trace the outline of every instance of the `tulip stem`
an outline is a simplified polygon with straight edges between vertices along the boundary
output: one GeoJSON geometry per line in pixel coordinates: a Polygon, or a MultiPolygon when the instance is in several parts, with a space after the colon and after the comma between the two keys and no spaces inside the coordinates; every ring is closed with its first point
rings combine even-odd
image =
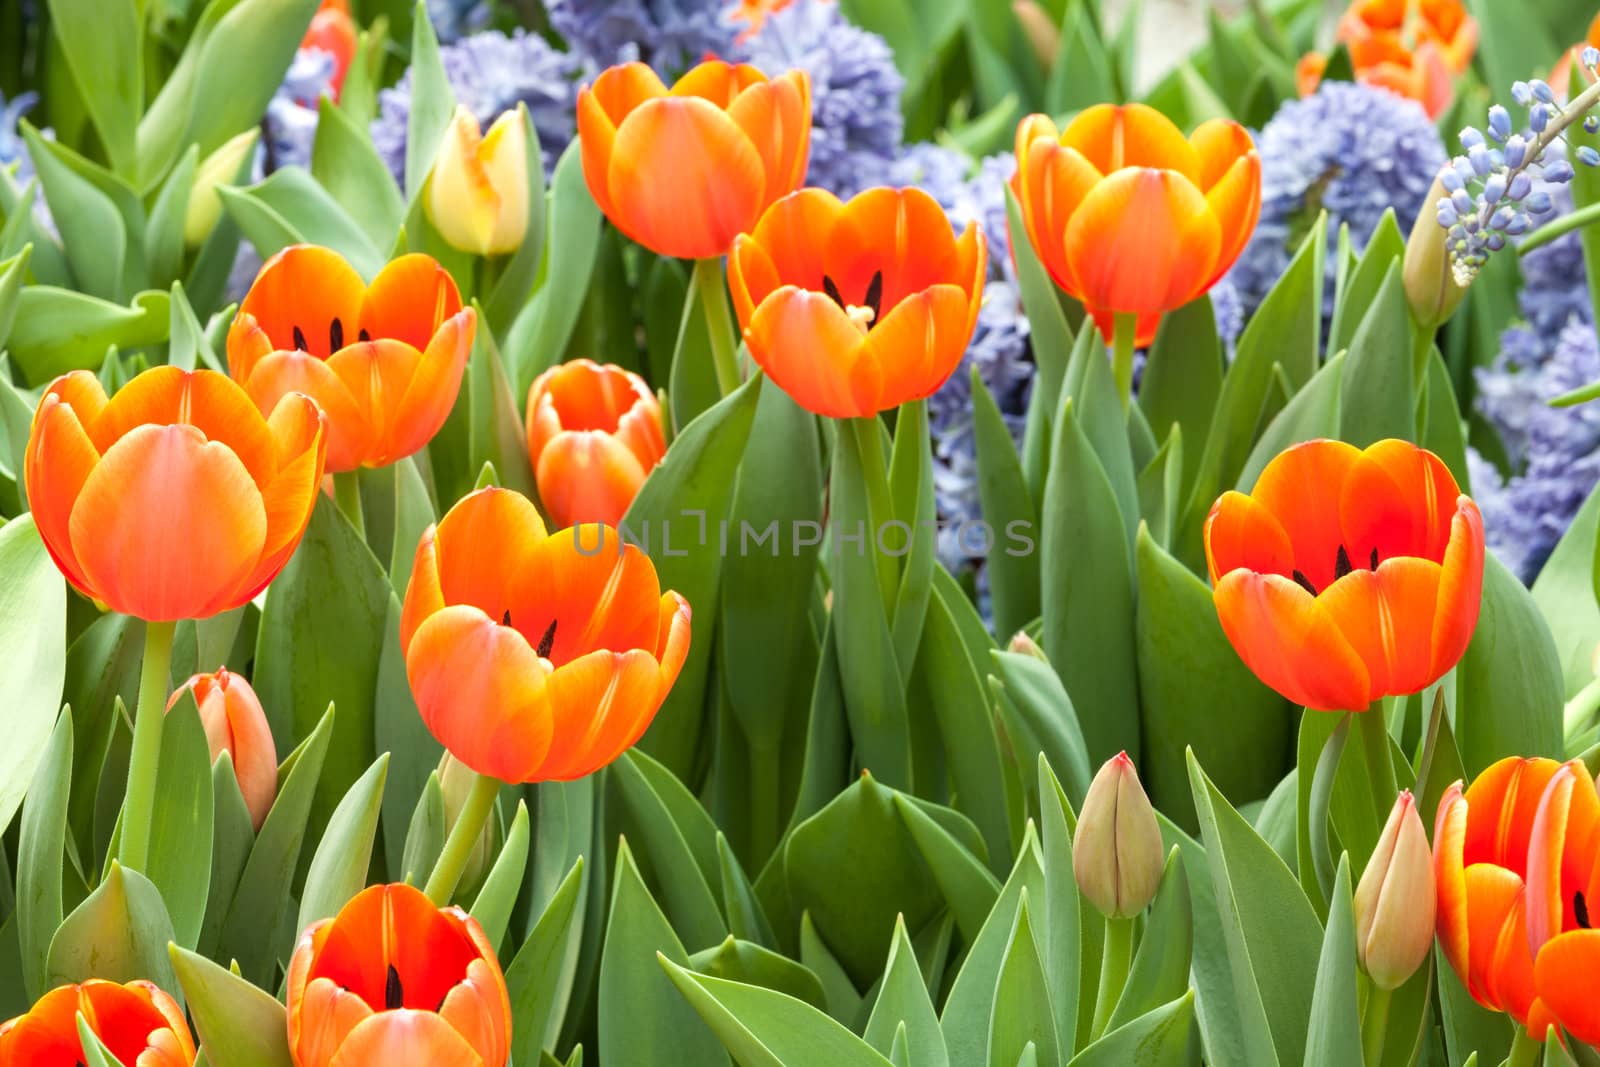
{"type": "Polygon", "coordinates": [[[739,385],[739,374],[733,324],[728,304],[721,259],[716,257],[698,260],[694,269],[694,284],[703,308],[710,342],[714,367],[720,392],[725,396],[733,392],[739,385]]]}
{"type": "Polygon", "coordinates": [[[1355,712],[1368,766],[1368,775],[1378,823],[1380,827],[1386,820],[1398,794],[1384,700],[1379,698],[1365,711],[1355,712]]]}
{"type": "Polygon", "coordinates": [[[1385,1041],[1392,995],[1391,991],[1380,988],[1374,983],[1371,988],[1362,1022],[1364,1061],[1367,1067],[1377,1067],[1381,1064],[1385,1041]]]}
{"type": "Polygon", "coordinates": [[[124,867],[143,873],[147,865],[166,701],[170,683],[170,665],[175,626],[174,622],[148,621],[123,810],[119,856],[124,867]]]}
{"type": "Polygon", "coordinates": [[[476,779],[458,818],[450,831],[443,849],[426,884],[425,893],[439,908],[448,905],[457,888],[464,870],[498,798],[501,782],[496,778],[479,774],[476,779]]]}
{"type": "Polygon", "coordinates": [[[1131,403],[1138,318],[1136,314],[1117,313],[1114,318],[1113,347],[1113,371],[1125,414],[1131,403]]]}
{"type": "Polygon", "coordinates": [[[1130,968],[1135,920],[1131,918],[1106,918],[1100,979],[1096,1002],[1092,1034],[1095,1039],[1102,1035],[1123,992],[1130,968]]]}
{"type": "Polygon", "coordinates": [[[1533,1037],[1525,1026],[1517,1026],[1509,1057],[1507,1061],[1507,1067],[1535,1067],[1541,1058],[1542,1044],[1539,1040],[1533,1037]]]}
{"type": "Polygon", "coordinates": [[[364,541],[365,539],[364,516],[360,493],[359,470],[352,470],[334,473],[335,498],[339,509],[351,523],[364,541]]]}

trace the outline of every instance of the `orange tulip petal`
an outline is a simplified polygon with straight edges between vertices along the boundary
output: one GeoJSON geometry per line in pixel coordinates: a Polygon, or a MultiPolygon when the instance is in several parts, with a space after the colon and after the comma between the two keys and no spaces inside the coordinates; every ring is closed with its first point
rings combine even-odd
{"type": "Polygon", "coordinates": [[[317,245],[297,245],[286,248],[267,260],[238,310],[239,316],[250,315],[267,334],[276,350],[300,349],[325,358],[344,343],[355,340],[365,285],[359,274],[339,253],[317,245]]]}
{"type": "Polygon", "coordinates": [[[1468,498],[1460,497],[1442,567],[1443,573],[1432,631],[1433,668],[1441,674],[1455,666],[1464,654],[1475,631],[1481,609],[1485,537],[1482,516],[1476,504],[1468,498]]]}
{"type": "Polygon", "coordinates": [[[1340,516],[1341,487],[1362,453],[1345,442],[1320,440],[1292,446],[1267,463],[1250,495],[1275,516],[1286,532],[1294,552],[1295,566],[1320,592],[1334,581],[1340,548],[1344,545],[1340,516]]]}
{"type": "Polygon", "coordinates": [[[1478,864],[1466,868],[1464,883],[1468,903],[1469,957],[1468,991],[1482,1003],[1524,1021],[1534,998],[1534,963],[1526,944],[1524,885],[1515,873],[1494,865],[1478,864]]]}
{"type": "Polygon", "coordinates": [[[1433,852],[1437,892],[1436,933],[1440,948],[1465,985],[1468,980],[1469,962],[1469,931],[1468,910],[1471,904],[1466,895],[1464,847],[1469,810],[1459,780],[1449,786],[1441,798],[1435,824],[1433,852]]]}
{"type": "Polygon", "coordinates": [[[1348,641],[1311,595],[1289,579],[1237,570],[1225,575],[1215,588],[1215,600],[1222,626],[1241,658],[1263,682],[1294,702],[1316,710],[1357,710],[1369,707],[1372,692],[1366,668],[1348,641]]]}
{"type": "Polygon", "coordinates": [[[1242,493],[1231,490],[1218,499],[1206,521],[1204,539],[1211,581],[1215,584],[1227,573],[1240,568],[1260,573],[1289,577],[1294,569],[1294,552],[1287,534],[1273,513],[1259,501],[1242,493]]]}
{"type": "Polygon", "coordinates": [[[375,1014],[354,1027],[328,1063],[328,1067],[369,1067],[379,1063],[389,1067],[488,1067],[480,1054],[435,1011],[405,1009],[375,1014]]]}
{"type": "Polygon", "coordinates": [[[1546,944],[1539,953],[1534,968],[1536,986],[1539,998],[1549,1010],[1574,1037],[1591,1045],[1600,1042],[1600,1003],[1594,996],[1594,977],[1600,970],[1600,930],[1583,929],[1565,933],[1546,944]]]}
{"type": "Polygon", "coordinates": [[[554,623],[548,660],[558,666],[599,648],[619,652],[636,648],[654,652],[658,633],[658,605],[661,594],[653,563],[636,546],[622,542],[616,530],[590,525],[556,533],[536,545],[526,567],[515,575],[516,588],[511,594],[529,621],[516,623],[534,644],[540,641],[554,623]]]}
{"type": "Polygon", "coordinates": [[[750,230],[769,197],[761,155],[742,130],[717,107],[695,96],[650,100],[632,112],[618,127],[609,164],[608,185],[613,221],[633,239],[660,254],[683,258],[706,258],[725,254],[737,234],[750,230]],[[661,164],[665,153],[671,153],[673,168],[672,181],[662,181],[661,164]]]}
{"type": "Polygon", "coordinates": [[[1089,192],[1073,214],[1066,231],[1066,259],[1087,303],[1124,314],[1169,311],[1190,301],[1214,274],[1221,246],[1221,226],[1202,193],[1187,178],[1170,170],[1124,169],[1104,179],[1089,192]]]}
{"type": "Polygon", "coordinates": [[[100,461],[100,457],[73,408],[53,392],[46,392],[36,413],[27,450],[25,479],[30,507],[42,540],[61,571],[76,588],[92,597],[96,595],[83,574],[71,542],[69,523],[72,509],[88,478],[100,461]]]}
{"type": "Polygon", "coordinates": [[[862,363],[863,335],[833,300],[821,293],[785,287],[772,294],[757,308],[744,332],[752,358],[785,393],[810,412],[830,417],[857,417],[877,412],[876,403],[863,405],[854,386],[855,369],[862,363]]]}
{"type": "Polygon", "coordinates": [[[1097,170],[1108,176],[1123,168],[1155,168],[1176,171],[1193,182],[1199,181],[1202,161],[1195,148],[1172,121],[1159,111],[1146,105],[1136,103],[1123,106],[1098,105],[1081,112],[1062,132],[1060,144],[1077,149],[1097,170]]]}
{"type": "Polygon", "coordinates": [[[512,783],[523,781],[542,761],[552,741],[550,712],[546,683],[547,671],[525,638],[511,627],[503,626],[475,607],[455,604],[432,614],[419,625],[407,649],[407,675],[422,718],[436,739],[472,770],[512,783]]]}
{"type": "Polygon", "coordinates": [[[246,598],[253,598],[279,573],[300,542],[315,507],[326,458],[326,437],[323,431],[323,417],[313,400],[301,395],[292,394],[284,397],[273,410],[269,425],[280,444],[299,449],[260,490],[267,524],[260,561],[246,587],[246,598]]]}
{"type": "Polygon", "coordinates": [[[952,284],[936,284],[899,302],[867,335],[861,357],[877,366],[886,387],[878,402],[880,408],[931,395],[944,384],[961,360],[972,334],[969,324],[970,301],[966,293],[952,284]]]}
{"type": "Polygon", "coordinates": [[[625,117],[646,101],[668,95],[668,89],[650,66],[641,62],[631,62],[614,66],[604,71],[586,91],[592,95],[602,114],[609,118],[613,127],[620,126],[625,117]]]}
{"type": "Polygon", "coordinates": [[[1222,239],[1215,268],[1204,288],[1209,288],[1232,268],[1252,236],[1258,223],[1261,206],[1261,164],[1259,156],[1252,151],[1236,161],[1206,195],[1208,203],[1219,222],[1222,239]]]}
{"type": "Polygon", "coordinates": [[[1404,695],[1422,690],[1435,681],[1430,634],[1442,571],[1439,565],[1423,559],[1405,557],[1384,561],[1376,571],[1360,567],[1339,579],[1320,594],[1319,603],[1366,664],[1373,695],[1404,695]]]}
{"type": "Polygon", "coordinates": [[[437,546],[437,525],[427,527],[420,539],[414,558],[412,572],[404,595],[400,625],[401,649],[408,649],[417,629],[430,616],[446,606],[439,572],[437,546]]]}
{"type": "Polygon", "coordinates": [[[1199,162],[1197,184],[1202,191],[1209,194],[1234,167],[1236,163],[1254,152],[1255,145],[1247,129],[1238,123],[1228,119],[1213,119],[1203,123],[1192,132],[1189,139],[1197,154],[1199,162]]]}
{"type": "Polygon", "coordinates": [[[244,587],[261,556],[268,526],[261,493],[238,457],[224,445],[206,441],[197,428],[181,426],[140,426],[112,445],[85,484],[72,512],[69,526],[73,547],[87,579],[103,601],[116,610],[152,621],[204,617],[242,604],[244,587]]]}
{"type": "MultiPolygon", "coordinates": [[[[397,257],[384,267],[366,290],[360,308],[359,327],[373,339],[386,338],[402,341],[419,351],[426,349],[444,323],[462,311],[461,298],[452,276],[432,257],[417,252],[397,257]]],[[[360,334],[351,334],[346,344],[357,342],[360,334]]]]}
{"type": "Polygon", "coordinates": [[[559,434],[549,441],[540,452],[535,471],[541,501],[557,527],[564,528],[580,523],[618,524],[626,513],[647,474],[639,459],[613,435],[599,431],[568,431],[559,434]]]}
{"type": "Polygon", "coordinates": [[[376,1013],[361,995],[341,987],[330,979],[320,978],[311,982],[300,996],[290,995],[290,1037],[292,1049],[298,1063],[313,1064],[329,1064],[352,1031],[376,1013]]]}
{"type": "Polygon", "coordinates": [[[670,95],[678,97],[695,97],[709,101],[721,109],[727,109],[746,90],[767,82],[765,75],[754,66],[747,64],[733,64],[714,59],[707,59],[688,70],[671,86],[670,95]]]}
{"type": "MultiPolygon", "coordinates": [[[[777,269],[767,251],[748,235],[742,234],[736,238],[727,261],[727,278],[736,316],[742,328],[747,327],[758,305],[783,284],[777,269]]],[[[771,214],[770,209],[763,217],[771,214]]]]}
{"type": "MultiPolygon", "coordinates": [[[[359,456],[359,465],[382,466],[402,457],[390,454],[389,447],[397,432],[396,422],[400,401],[411,387],[423,359],[421,351],[402,341],[380,338],[373,341],[346,346],[326,361],[326,366],[341,382],[357,408],[363,411],[372,434],[366,453],[359,456]]],[[[340,469],[330,462],[330,470],[340,469]]]]}
{"type": "Polygon", "coordinates": [[[188,424],[197,428],[208,441],[221,443],[232,451],[258,485],[275,471],[276,455],[272,438],[261,415],[247,393],[225,375],[207,370],[188,372],[166,365],[137,375],[112,397],[86,429],[102,454],[135,427],[151,424],[158,425],[188,424]]]}
{"type": "Polygon", "coordinates": [[[415,453],[431,441],[443,426],[456,402],[476,334],[476,311],[468,307],[445,321],[424,348],[414,374],[394,410],[381,453],[383,462],[393,462],[415,453]]]}
{"type": "Polygon", "coordinates": [[[1340,527],[1352,557],[1366,558],[1374,548],[1381,559],[1410,555],[1442,563],[1460,490],[1446,465],[1434,454],[1405,441],[1385,440],[1368,447],[1352,464],[1339,491],[1340,527]]]}
{"type": "MultiPolygon", "coordinates": [[[[682,595],[674,591],[669,591],[662,596],[660,604],[660,627],[655,656],[659,663],[660,685],[660,698],[664,700],[675,683],[685,661],[691,640],[692,614],[691,607],[682,595]]],[[[628,742],[629,746],[638,740],[637,734],[628,742]]],[[[644,731],[641,725],[639,735],[644,731]]]]}
{"type": "Polygon", "coordinates": [[[727,107],[727,114],[744,132],[761,157],[766,178],[766,195],[769,200],[796,188],[803,178],[809,151],[811,124],[807,76],[802,71],[794,71],[773,81],[753,84],[738,94],[727,107]]]}
{"type": "Polygon", "coordinates": [[[315,401],[326,416],[326,472],[333,473],[356,469],[374,449],[375,431],[366,409],[325,360],[300,352],[275,352],[260,360],[243,386],[259,409],[273,412],[284,397],[292,393],[301,393],[315,401]]]}
{"type": "Polygon", "coordinates": [[[814,291],[821,290],[828,267],[823,254],[830,234],[843,213],[844,205],[831,193],[823,189],[807,188],[781,198],[763,213],[749,238],[771,264],[776,280],[770,284],[756,284],[766,280],[758,258],[752,265],[758,276],[750,282],[749,292],[752,302],[757,305],[774,289],[787,284],[814,291]]]}
{"type": "MultiPolygon", "coordinates": [[[[1568,863],[1567,853],[1569,845],[1575,852],[1580,843],[1578,835],[1569,842],[1567,835],[1569,816],[1572,811],[1575,793],[1587,791],[1592,799],[1594,791],[1586,773],[1581,774],[1587,789],[1575,789],[1581,780],[1570,765],[1564,765],[1553,777],[1544,791],[1532,826],[1526,876],[1526,916],[1529,951],[1536,955],[1542,946],[1564,928],[1564,918],[1569,912],[1564,901],[1563,867],[1568,863]]],[[[1591,830],[1594,812],[1592,804],[1589,810],[1591,830]]]]}
{"type": "Polygon", "coordinates": [[[1561,765],[1552,759],[1507,757],[1488,767],[1476,777],[1466,794],[1469,805],[1469,816],[1464,829],[1463,854],[1465,864],[1486,863],[1510,869],[1520,877],[1525,873],[1533,822],[1545,787],[1561,765]]]}
{"type": "MultiPolygon", "coordinates": [[[[508,576],[519,574],[531,566],[538,546],[546,537],[545,525],[530,500],[516,492],[490,487],[471,493],[450,510],[437,526],[434,542],[437,554],[440,595],[446,604],[475,606],[498,622],[509,609],[513,614],[512,624],[528,636],[533,622],[517,617],[524,607],[508,594],[508,576]]],[[[527,638],[530,647],[538,642],[540,631],[527,638]]],[[[423,562],[420,548],[417,562],[423,562]]]]}
{"type": "MultiPolygon", "coordinates": [[[[509,1024],[506,1017],[507,995],[502,989],[497,990],[496,983],[502,981],[498,972],[481,958],[469,963],[466,968],[466,979],[456,985],[438,1005],[438,1013],[470,1046],[484,1054],[486,1063],[502,1063],[509,1054],[509,1024]]],[[[494,956],[492,948],[487,955],[494,956]]]]}
{"type": "Polygon", "coordinates": [[[535,773],[540,780],[569,780],[586,775],[619,757],[640,718],[651,718],[659,706],[658,665],[650,653],[636,649],[622,654],[604,650],[591,652],[559,667],[550,676],[548,682],[553,718],[553,740],[547,757],[535,773]]]}
{"type": "Polygon", "coordinates": [[[847,305],[865,305],[874,277],[881,273],[880,313],[886,313],[906,298],[939,283],[965,283],[952,226],[946,213],[930,195],[917,188],[892,189],[880,187],[868,190],[845,203],[827,237],[824,255],[826,270],[847,305]]]}
{"type": "Polygon", "coordinates": [[[230,325],[226,340],[227,366],[231,377],[241,383],[247,380],[256,364],[276,349],[272,340],[251,315],[239,312],[230,325]]]}

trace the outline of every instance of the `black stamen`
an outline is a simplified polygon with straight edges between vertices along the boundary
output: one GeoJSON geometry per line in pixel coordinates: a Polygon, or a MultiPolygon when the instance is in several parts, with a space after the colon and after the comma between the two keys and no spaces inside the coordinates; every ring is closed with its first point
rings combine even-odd
{"type": "Polygon", "coordinates": [[[1292,578],[1308,592],[1315,596],[1317,593],[1315,587],[1304,573],[1297,569],[1292,572],[1292,578]]]}
{"type": "Polygon", "coordinates": [[[847,306],[837,286],[829,276],[824,275],[823,280],[823,288],[825,293],[830,297],[842,308],[846,308],[847,306]]]}
{"type": "Polygon", "coordinates": [[[1377,548],[1375,547],[1371,550],[1370,563],[1370,569],[1374,571],[1379,567],[1379,556],[1377,548]]]}
{"type": "Polygon", "coordinates": [[[336,316],[330,323],[330,352],[336,352],[344,347],[344,334],[342,322],[336,316]]]}
{"type": "Polygon", "coordinates": [[[305,336],[300,328],[297,324],[292,330],[293,341],[296,349],[303,352],[309,351],[305,336]]]}
{"type": "Polygon", "coordinates": [[[1336,551],[1335,579],[1341,578],[1350,573],[1353,569],[1349,555],[1345,547],[1341,544],[1336,551]]]}
{"type": "Polygon", "coordinates": [[[553,619],[537,646],[537,655],[543,658],[548,658],[552,650],[556,632],[557,620],[553,619]]]}
{"type": "Polygon", "coordinates": [[[512,624],[511,614],[508,608],[504,612],[502,620],[502,625],[510,627],[512,624]]]}
{"type": "Polygon", "coordinates": [[[394,965],[388,965],[385,995],[385,1010],[397,1010],[403,1007],[403,991],[400,977],[394,965]]]}
{"type": "Polygon", "coordinates": [[[869,284],[866,292],[865,301],[866,306],[870,307],[874,313],[874,323],[881,315],[881,307],[883,288],[883,274],[879,269],[874,275],[869,284]]]}
{"type": "Polygon", "coordinates": [[[1574,893],[1574,909],[1575,919],[1581,929],[1590,929],[1591,925],[1583,892],[1579,891],[1574,893]]]}
{"type": "Polygon", "coordinates": [[[370,342],[371,338],[367,329],[361,328],[358,335],[358,340],[363,343],[370,342]]]}

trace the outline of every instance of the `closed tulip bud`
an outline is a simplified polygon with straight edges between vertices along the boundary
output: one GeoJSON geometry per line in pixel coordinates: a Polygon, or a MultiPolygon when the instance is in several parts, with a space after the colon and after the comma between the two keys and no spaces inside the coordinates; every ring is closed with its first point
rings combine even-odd
{"type": "Polygon", "coordinates": [[[1154,897],[1162,877],[1164,860],[1161,831],[1153,808],[1125,751],[1103,764],[1087,792],[1073,842],[1073,869],[1080,890],[1107,918],[1126,919],[1141,913],[1154,897]]]}
{"type": "MultiPolygon", "coordinates": [[[[439,763],[438,770],[444,808],[445,828],[447,834],[461,816],[478,775],[463,763],[446,752],[439,763]]],[[[462,871],[457,892],[459,896],[471,898],[487,873],[495,854],[496,835],[495,820],[491,818],[484,826],[462,871]]]]}
{"type": "Polygon", "coordinates": [[[513,252],[521,245],[527,226],[529,207],[529,179],[527,141],[521,110],[504,111],[484,135],[474,114],[458,105],[435,162],[426,201],[429,219],[451,246],[479,255],[495,255],[513,252]]]}
{"type": "Polygon", "coordinates": [[[1031,656],[1042,661],[1048,661],[1046,655],[1036,641],[1024,631],[1018,631],[1009,642],[1008,651],[1012,653],[1031,656]]]}
{"type": "Polygon", "coordinates": [[[1419,969],[1433,944],[1436,912],[1436,892],[1432,855],[1411,791],[1400,792],[1355,892],[1354,904],[1359,962],[1380,989],[1397,989],[1419,969]]]}
{"type": "Polygon", "coordinates": [[[223,144],[201,162],[196,172],[189,196],[184,225],[184,240],[190,248],[198,247],[207,239],[220,219],[222,207],[217,189],[219,185],[231,184],[237,180],[246,158],[254,152],[259,136],[259,127],[252,127],[223,144]]]}
{"type": "Polygon", "coordinates": [[[192,691],[207,738],[211,758],[214,763],[224,751],[229,753],[239,787],[255,829],[260,830],[276,798],[278,762],[274,740],[262,706],[251,685],[241,677],[222,668],[212,674],[196,674],[171,695],[167,707],[169,712],[185,691],[192,691]]]}
{"type": "Polygon", "coordinates": [[[1047,70],[1051,68],[1059,49],[1061,33],[1056,19],[1035,0],[1013,0],[1012,7],[1016,19],[1041,66],[1047,70]]]}
{"type": "Polygon", "coordinates": [[[1407,241],[1403,263],[1403,282],[1408,301],[1415,319],[1425,328],[1437,328],[1450,319],[1467,293],[1456,281],[1447,248],[1448,231],[1439,224],[1432,207],[1448,195],[1441,180],[1436,179],[1407,241]]]}

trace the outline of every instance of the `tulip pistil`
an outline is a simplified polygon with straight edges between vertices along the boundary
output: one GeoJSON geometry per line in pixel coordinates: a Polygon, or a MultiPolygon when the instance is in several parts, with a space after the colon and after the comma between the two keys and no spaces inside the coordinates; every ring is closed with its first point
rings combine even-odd
{"type": "MultiPolygon", "coordinates": [[[[1354,569],[1348,550],[1341,544],[1337,549],[1334,572],[1334,580],[1336,581],[1351,573],[1354,569]]],[[[1292,571],[1292,579],[1313,596],[1318,595],[1318,590],[1302,570],[1296,569],[1292,571]]],[[[1380,562],[1378,550],[1375,546],[1370,553],[1370,570],[1377,570],[1380,562]]]]}
{"type": "Polygon", "coordinates": [[[880,270],[875,272],[868,285],[863,305],[854,305],[847,303],[837,285],[830,276],[823,275],[823,291],[838,304],[856,326],[865,332],[881,317],[881,308],[883,288],[883,274],[880,270]]]}
{"type": "Polygon", "coordinates": [[[537,655],[541,658],[548,659],[552,650],[556,632],[557,620],[552,620],[537,646],[537,655]]]}
{"type": "Polygon", "coordinates": [[[395,966],[392,963],[388,965],[385,992],[385,1010],[400,1010],[403,1006],[403,989],[400,977],[395,966]]]}
{"type": "Polygon", "coordinates": [[[1581,891],[1575,891],[1573,902],[1575,920],[1580,928],[1592,929],[1584,895],[1581,891]]]}

